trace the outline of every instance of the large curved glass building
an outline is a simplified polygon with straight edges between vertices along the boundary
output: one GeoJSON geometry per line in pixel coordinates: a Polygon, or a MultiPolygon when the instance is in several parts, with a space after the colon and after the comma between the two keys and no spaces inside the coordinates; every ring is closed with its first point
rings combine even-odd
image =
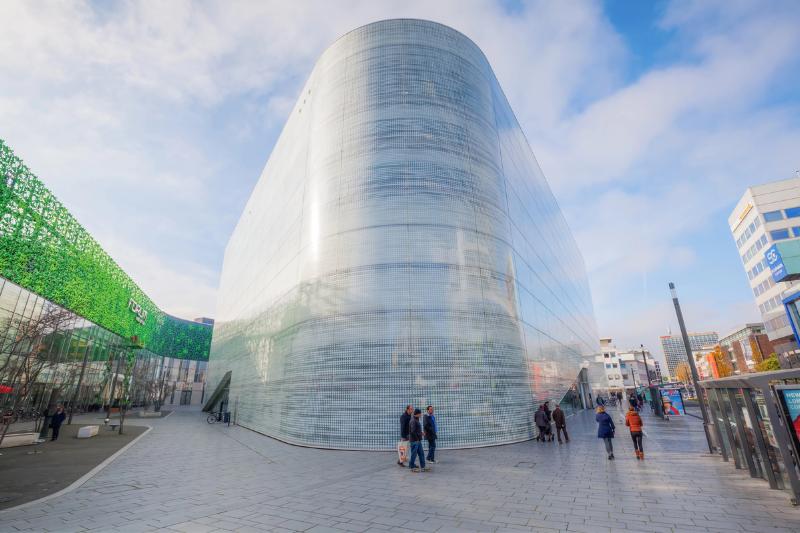
{"type": "Polygon", "coordinates": [[[406,404],[437,406],[441,447],[463,447],[510,443],[534,436],[533,408],[545,400],[559,401],[572,386],[585,360],[599,350],[583,260],[556,202],[484,54],[469,38],[444,25],[418,20],[386,20],[348,32],[324,52],[309,77],[230,240],[225,255],[210,366],[212,380],[231,372],[229,403],[241,425],[291,443],[332,448],[383,449],[394,447],[399,437],[398,418],[406,404]]]}

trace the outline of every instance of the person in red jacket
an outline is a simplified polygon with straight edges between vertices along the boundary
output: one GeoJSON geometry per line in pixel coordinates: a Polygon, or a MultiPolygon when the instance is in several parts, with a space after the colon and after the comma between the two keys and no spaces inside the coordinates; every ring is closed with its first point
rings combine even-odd
{"type": "Polygon", "coordinates": [[[643,423],[641,417],[632,404],[626,416],[625,425],[629,427],[632,440],[634,444],[636,457],[640,460],[644,460],[643,443],[642,445],[643,436],[642,429],[643,423]]]}

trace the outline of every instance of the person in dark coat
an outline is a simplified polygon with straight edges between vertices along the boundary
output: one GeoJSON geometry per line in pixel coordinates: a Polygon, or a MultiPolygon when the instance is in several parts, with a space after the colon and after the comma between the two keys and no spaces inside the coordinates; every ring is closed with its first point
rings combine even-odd
{"type": "Polygon", "coordinates": [[[563,432],[566,443],[570,441],[568,435],[566,428],[565,413],[561,410],[559,405],[556,405],[556,407],[552,414],[552,417],[556,427],[556,432],[558,439],[559,444],[562,444],[561,433],[563,432]]]}
{"type": "MultiPolygon", "coordinates": [[[[406,442],[406,449],[408,448],[409,434],[409,427],[410,421],[412,417],[413,409],[412,405],[407,405],[405,410],[400,418],[401,447],[406,442]]],[[[405,466],[402,455],[398,459],[397,464],[400,466],[405,466]]]]}
{"type": "Polygon", "coordinates": [[[638,412],[638,401],[635,394],[633,392],[629,398],[629,403],[630,407],[633,407],[635,411],[636,409],[638,412]]]}
{"type": "Polygon", "coordinates": [[[546,437],[549,442],[554,440],[552,429],[552,413],[549,407],[549,402],[544,402],[544,410],[547,416],[546,437]]]}
{"type": "Polygon", "coordinates": [[[434,413],[434,409],[431,405],[427,405],[426,413],[423,418],[423,426],[424,436],[428,443],[428,451],[426,459],[431,463],[435,463],[436,440],[438,437],[438,429],[434,413]]]}
{"type": "Polygon", "coordinates": [[[420,419],[421,411],[415,408],[413,416],[409,423],[409,441],[411,446],[411,450],[409,462],[409,468],[414,472],[419,472],[421,468],[417,468],[415,464],[417,457],[419,458],[420,466],[423,471],[430,470],[426,466],[422,443],[423,434],[422,425],[420,419]]]}
{"type": "Polygon", "coordinates": [[[615,426],[612,417],[605,411],[605,407],[601,406],[597,408],[596,420],[598,424],[598,428],[597,437],[603,439],[607,451],[609,460],[613,460],[614,458],[612,438],[614,438],[615,426]]]}
{"type": "Polygon", "coordinates": [[[538,434],[536,440],[544,442],[546,439],[549,422],[547,414],[545,411],[544,405],[540,405],[539,409],[535,412],[534,421],[538,429],[538,434]]]}
{"type": "Polygon", "coordinates": [[[52,436],[51,441],[55,441],[58,439],[60,428],[66,418],[66,414],[62,405],[59,405],[56,410],[56,411],[51,420],[52,436]]]}

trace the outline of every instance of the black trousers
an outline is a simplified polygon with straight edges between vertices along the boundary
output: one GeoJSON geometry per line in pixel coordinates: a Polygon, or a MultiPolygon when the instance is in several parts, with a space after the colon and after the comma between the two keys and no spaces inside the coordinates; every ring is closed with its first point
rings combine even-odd
{"type": "Polygon", "coordinates": [[[52,426],[52,439],[50,440],[54,441],[58,439],[60,429],[60,425],[56,425],[58,426],[52,426]]]}
{"type": "Polygon", "coordinates": [[[631,437],[633,441],[635,450],[643,453],[643,436],[642,432],[631,432],[631,437]]]}
{"type": "Polygon", "coordinates": [[[560,426],[556,426],[558,441],[561,442],[561,433],[563,432],[565,440],[569,442],[569,437],[565,426],[560,426]]]}

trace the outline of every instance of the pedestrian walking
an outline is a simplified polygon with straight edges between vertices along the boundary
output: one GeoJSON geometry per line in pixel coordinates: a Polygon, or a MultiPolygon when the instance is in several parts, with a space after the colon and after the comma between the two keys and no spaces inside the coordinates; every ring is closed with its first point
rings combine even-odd
{"type": "Polygon", "coordinates": [[[51,420],[52,436],[51,441],[57,441],[59,434],[61,425],[62,425],[66,418],[66,414],[62,405],[58,405],[56,411],[51,420]]]}
{"type": "Polygon", "coordinates": [[[556,432],[559,444],[563,443],[562,442],[561,434],[563,433],[565,441],[569,443],[569,438],[566,427],[565,415],[563,411],[561,410],[559,405],[556,405],[556,407],[552,414],[553,420],[555,424],[556,428],[556,432]]]}
{"type": "Polygon", "coordinates": [[[397,464],[402,467],[404,467],[409,453],[409,426],[413,411],[412,405],[407,405],[405,410],[400,418],[400,441],[397,448],[398,454],[398,459],[397,464]]]}
{"type": "Polygon", "coordinates": [[[436,463],[435,459],[436,441],[438,437],[438,429],[434,413],[434,409],[432,405],[427,405],[426,413],[423,418],[423,429],[425,438],[428,442],[428,451],[426,459],[432,463],[436,463]]]}
{"type": "Polygon", "coordinates": [[[608,457],[609,461],[614,459],[612,438],[614,438],[615,426],[612,417],[605,411],[605,407],[601,406],[597,408],[596,420],[598,425],[597,437],[603,439],[608,457]]]}
{"type": "Polygon", "coordinates": [[[544,409],[543,403],[536,412],[534,417],[534,421],[538,429],[537,441],[545,442],[547,431],[547,427],[549,423],[548,417],[544,409]]]}
{"type": "Polygon", "coordinates": [[[426,467],[422,444],[423,432],[422,425],[420,420],[421,410],[415,409],[412,417],[409,423],[409,440],[411,448],[409,463],[409,468],[414,472],[419,472],[421,468],[424,472],[430,469],[426,467]],[[420,468],[416,467],[416,461],[419,458],[420,468]]]}
{"type": "Polygon", "coordinates": [[[643,430],[642,432],[643,422],[638,412],[632,407],[630,407],[626,417],[625,425],[629,427],[632,440],[633,440],[637,460],[644,460],[643,443],[643,430]]]}
{"type": "Polygon", "coordinates": [[[597,397],[597,401],[596,402],[598,406],[604,406],[605,404],[605,400],[602,396],[598,395],[597,397]]]}
{"type": "Polygon", "coordinates": [[[554,439],[552,428],[552,413],[549,407],[549,402],[544,402],[544,410],[547,416],[547,420],[546,431],[545,435],[547,441],[553,441],[554,439]]]}
{"type": "Polygon", "coordinates": [[[634,396],[633,392],[629,398],[629,402],[630,406],[631,407],[635,410],[638,410],[638,402],[635,395],[634,396]]]}
{"type": "Polygon", "coordinates": [[[623,396],[622,392],[621,391],[617,391],[616,396],[619,403],[622,404],[623,396]]]}

